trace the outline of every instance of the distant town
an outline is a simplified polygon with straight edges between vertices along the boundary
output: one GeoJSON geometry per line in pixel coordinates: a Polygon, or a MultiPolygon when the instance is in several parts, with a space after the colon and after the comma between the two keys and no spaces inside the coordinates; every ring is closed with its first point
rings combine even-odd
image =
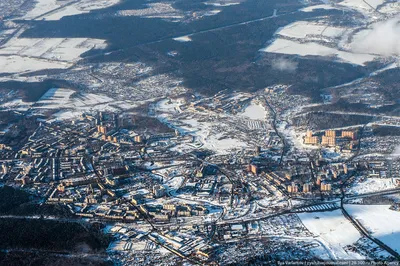
{"type": "MultiPolygon", "coordinates": [[[[211,98],[166,99],[149,106],[150,114],[168,125],[161,133],[147,131],[139,127],[138,116],[130,113],[119,113],[106,111],[84,112],[76,118],[49,120],[37,118],[29,136],[11,146],[1,144],[0,159],[2,184],[23,189],[40,199],[41,204],[63,205],[76,218],[108,224],[106,231],[115,238],[107,250],[118,261],[145,261],[149,252],[160,261],[163,251],[194,263],[210,263],[226,255],[220,248],[249,239],[262,239],[264,234],[283,232],[294,237],[311,237],[312,233],[303,225],[296,214],[342,210],[346,218],[370,241],[352,248],[373,258],[381,258],[386,251],[389,257],[397,253],[374,237],[343,209],[344,204],[363,199],[395,194],[400,191],[400,160],[378,155],[359,156],[363,139],[368,133],[365,126],[339,130],[331,129],[314,131],[307,129],[298,136],[297,144],[303,148],[294,151],[293,140],[288,139],[271,101],[285,87],[279,86],[264,91],[254,96],[250,94],[233,95],[221,93],[211,98]],[[234,153],[214,152],[202,147],[209,145],[196,131],[178,127],[173,116],[186,117],[195,115],[199,120],[204,113],[218,117],[236,117],[243,113],[249,115],[242,126],[250,127],[246,143],[234,153]],[[394,184],[386,189],[358,191],[353,186],[363,179],[387,180],[394,184]],[[170,110],[171,117],[159,117],[160,110],[170,110]],[[265,116],[257,117],[262,109],[265,116]]],[[[3,132],[3,137],[17,134],[28,121],[22,121],[3,132]]],[[[283,241],[277,243],[280,249],[299,249],[304,243],[289,246],[283,241]]],[[[230,138],[246,139],[236,133],[214,140],[217,144],[230,138]]],[[[302,251],[301,259],[313,259],[314,254],[302,251]]],[[[310,238],[307,243],[315,248],[324,248],[310,238]]],[[[398,210],[398,204],[393,203],[391,209],[398,210]]]]}

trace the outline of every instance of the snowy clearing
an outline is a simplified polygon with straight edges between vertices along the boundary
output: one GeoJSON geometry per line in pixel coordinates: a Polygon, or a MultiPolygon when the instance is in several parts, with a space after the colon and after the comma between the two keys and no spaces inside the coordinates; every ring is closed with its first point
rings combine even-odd
{"type": "Polygon", "coordinates": [[[19,55],[5,56],[0,56],[0,67],[3,73],[15,73],[35,71],[46,69],[64,69],[72,66],[73,65],[68,63],[62,62],[56,62],[44,59],[35,58],[18,56],[19,55]]]}
{"type": "Polygon", "coordinates": [[[339,209],[334,211],[328,212],[302,213],[298,214],[303,223],[311,232],[320,237],[322,241],[332,252],[336,260],[337,259],[364,259],[360,254],[348,252],[343,249],[346,245],[350,245],[356,242],[361,236],[360,234],[353,226],[343,215],[339,209]]]}
{"type": "Polygon", "coordinates": [[[100,39],[80,38],[20,38],[16,37],[11,39],[6,43],[0,47],[0,67],[4,73],[16,73],[38,71],[48,69],[65,69],[71,67],[76,62],[81,59],[82,54],[92,49],[103,49],[107,47],[106,41],[100,39]]]}
{"type": "Polygon", "coordinates": [[[265,109],[261,105],[252,103],[253,104],[251,104],[245,108],[244,112],[239,114],[239,116],[245,117],[248,118],[255,120],[265,120],[267,115],[267,113],[265,109]]]}
{"type": "Polygon", "coordinates": [[[36,0],[36,6],[21,18],[24,19],[29,20],[34,19],[39,16],[60,7],[62,3],[63,2],[59,2],[56,0],[36,0]]]}
{"type": "Polygon", "coordinates": [[[327,4],[320,4],[322,5],[317,5],[306,7],[302,9],[301,10],[301,11],[306,12],[312,12],[319,9],[332,10],[336,10],[337,8],[327,4]]]}
{"type": "MultiPolygon", "coordinates": [[[[193,147],[209,149],[220,154],[226,154],[233,150],[238,150],[250,147],[247,143],[239,138],[239,135],[229,134],[232,127],[229,123],[228,116],[220,115],[221,120],[215,120],[206,113],[199,113],[183,112],[180,107],[182,104],[181,100],[166,100],[159,101],[155,108],[157,114],[156,116],[159,120],[172,128],[176,129],[182,133],[194,136],[194,140],[191,146],[193,147]]],[[[179,147],[181,152],[184,147],[179,147]]],[[[187,145],[186,148],[191,149],[187,145]]]]}
{"type": "MultiPolygon", "coordinates": [[[[106,110],[111,111],[116,111],[121,108],[120,102],[116,101],[115,100],[104,95],[93,94],[89,93],[77,93],[70,89],[57,88],[53,88],[46,92],[41,99],[32,106],[32,109],[39,113],[43,110],[51,109],[56,110],[58,109],[61,110],[53,115],[56,119],[69,119],[80,115],[85,112],[90,111],[95,111],[97,110],[102,111],[106,110]]],[[[132,107],[125,103],[125,107],[132,107]]]]}
{"type": "Polygon", "coordinates": [[[80,59],[80,55],[93,48],[102,49],[106,48],[106,42],[100,39],[78,38],[27,38],[14,38],[0,47],[0,55],[15,55],[47,59],[71,62],[80,59]]]}
{"type": "Polygon", "coordinates": [[[36,0],[36,6],[21,18],[27,20],[43,20],[59,20],[65,16],[76,15],[90,12],[92,10],[100,9],[109,7],[118,4],[121,0],[83,0],[79,1],[67,0],[63,1],[51,0],[36,0]]]}
{"type": "Polygon", "coordinates": [[[209,135],[205,137],[203,136],[202,140],[204,143],[204,148],[210,149],[215,151],[219,153],[228,153],[228,151],[232,150],[236,150],[242,148],[248,148],[247,144],[238,139],[234,138],[223,138],[221,133],[220,135],[209,135]]]}
{"type": "Polygon", "coordinates": [[[79,116],[85,112],[94,111],[111,111],[115,112],[119,110],[127,110],[137,106],[139,103],[128,101],[117,101],[104,95],[88,93],[80,93],[68,88],[51,88],[36,102],[24,102],[20,99],[15,100],[1,104],[0,107],[7,109],[27,110],[30,109],[36,114],[40,114],[49,110],[58,110],[58,112],[54,113],[51,119],[56,119],[60,120],[65,119],[70,119],[79,116]]]}
{"type": "Polygon", "coordinates": [[[391,210],[389,209],[390,205],[345,205],[346,209],[352,217],[356,219],[368,229],[371,232],[373,236],[377,238],[397,252],[400,252],[400,212],[391,210]]]}
{"type": "Polygon", "coordinates": [[[283,28],[276,33],[282,36],[285,36],[293,38],[305,38],[310,35],[318,35],[332,38],[341,36],[347,28],[334,27],[327,25],[310,22],[304,21],[299,21],[291,24],[283,28]]]}
{"type": "Polygon", "coordinates": [[[349,193],[356,194],[360,194],[378,191],[384,190],[391,189],[396,187],[395,183],[393,182],[391,178],[367,178],[362,182],[358,182],[353,185],[348,191],[349,193]]]}
{"type": "Polygon", "coordinates": [[[315,42],[298,43],[294,41],[283,39],[277,38],[272,44],[267,47],[260,50],[260,51],[264,52],[284,54],[296,54],[302,56],[316,56],[337,57],[343,61],[358,65],[363,65],[367,62],[373,61],[375,57],[374,55],[364,54],[358,54],[341,51],[337,50],[337,49],[324,46],[315,42]]]}
{"type": "Polygon", "coordinates": [[[339,5],[355,9],[361,12],[366,11],[372,11],[377,8],[377,7],[385,2],[385,0],[366,0],[368,1],[360,0],[347,0],[340,2],[339,5]]]}

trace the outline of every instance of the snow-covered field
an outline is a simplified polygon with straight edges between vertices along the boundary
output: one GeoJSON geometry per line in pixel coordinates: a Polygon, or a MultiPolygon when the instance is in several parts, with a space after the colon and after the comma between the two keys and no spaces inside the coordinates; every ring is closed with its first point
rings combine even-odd
{"type": "Polygon", "coordinates": [[[2,69],[2,73],[17,73],[37,71],[48,69],[65,69],[71,67],[76,61],[80,59],[82,54],[94,48],[99,49],[104,49],[107,45],[105,41],[99,39],[77,38],[20,38],[16,37],[11,39],[6,43],[0,47],[0,68],[2,69]]]}
{"type": "Polygon", "coordinates": [[[311,12],[316,10],[319,9],[331,10],[336,9],[347,10],[351,9],[356,10],[363,13],[368,12],[373,12],[379,7],[383,7],[382,5],[384,4],[389,5],[393,5],[393,2],[386,0],[345,0],[338,3],[334,3],[333,1],[321,1],[325,3],[323,4],[319,4],[306,7],[302,9],[301,10],[301,11],[306,12],[311,12]]]}
{"type": "Polygon", "coordinates": [[[336,7],[326,4],[322,4],[320,5],[315,5],[306,7],[301,9],[301,11],[306,12],[312,12],[319,9],[332,10],[338,9],[336,7]]]}
{"type": "Polygon", "coordinates": [[[384,13],[390,15],[396,15],[400,13],[400,2],[398,1],[396,2],[389,2],[385,3],[385,5],[380,7],[379,10],[379,12],[384,13]]]}
{"type": "Polygon", "coordinates": [[[367,1],[361,0],[345,0],[341,2],[338,5],[348,7],[354,9],[358,9],[356,10],[362,11],[366,10],[367,11],[371,11],[377,8],[377,7],[385,2],[385,0],[365,0],[367,1]]]}
{"type": "Polygon", "coordinates": [[[59,120],[66,119],[70,119],[78,116],[82,114],[83,112],[99,110],[100,111],[106,110],[111,111],[117,111],[118,102],[106,96],[102,95],[98,95],[87,93],[76,93],[72,89],[54,88],[46,92],[39,101],[36,102],[32,107],[33,110],[38,113],[42,112],[42,110],[46,110],[50,109],[55,110],[61,110],[53,115],[54,118],[59,120]]]}
{"type": "Polygon", "coordinates": [[[36,0],[36,6],[21,18],[28,20],[34,19],[39,16],[60,7],[62,4],[63,3],[56,0],[36,0]]]}
{"type": "MultiPolygon", "coordinates": [[[[166,99],[159,102],[155,108],[157,118],[171,127],[176,129],[183,133],[187,133],[195,137],[195,141],[192,145],[193,147],[209,149],[221,154],[229,153],[232,150],[239,150],[250,147],[249,144],[244,141],[237,135],[229,132],[233,130],[231,124],[229,124],[231,117],[227,115],[219,115],[219,117],[214,117],[206,113],[201,113],[183,112],[180,107],[183,103],[179,100],[170,101],[166,99]]],[[[176,147],[182,151],[183,147],[176,147]]]]}
{"type": "Polygon", "coordinates": [[[246,143],[236,138],[229,137],[225,137],[222,132],[218,133],[212,128],[219,124],[217,120],[215,123],[207,121],[208,122],[201,122],[195,119],[189,119],[180,121],[184,123],[179,127],[187,132],[192,132],[192,134],[196,136],[197,141],[201,142],[204,145],[201,147],[212,150],[218,153],[227,153],[231,150],[241,149],[247,147],[246,143]]]}
{"type": "Polygon", "coordinates": [[[27,20],[37,19],[38,20],[58,20],[66,16],[81,14],[91,12],[89,11],[99,9],[106,8],[118,4],[121,0],[83,0],[79,1],[69,0],[62,1],[54,0],[36,0],[36,6],[21,18],[27,20]]]}
{"type": "Polygon", "coordinates": [[[33,39],[27,38],[16,38],[12,39],[4,45],[0,47],[0,55],[16,55],[36,58],[40,58],[59,61],[65,61],[69,62],[74,61],[80,58],[80,55],[93,48],[101,49],[106,48],[106,44],[104,40],[83,38],[37,38],[33,39]]]}
{"type": "Polygon", "coordinates": [[[46,69],[63,69],[67,68],[71,66],[71,64],[63,62],[52,61],[44,59],[25,57],[16,55],[6,56],[0,56],[0,69],[2,69],[2,73],[17,73],[35,71],[46,69]]]}
{"type": "MultiPolygon", "coordinates": [[[[85,38],[24,38],[20,37],[27,28],[25,25],[14,31],[14,36],[0,47],[0,68],[3,74],[14,74],[7,76],[3,76],[1,80],[41,81],[45,76],[40,78],[36,77],[21,77],[15,74],[19,74],[50,69],[64,69],[72,67],[75,62],[80,59],[82,54],[92,49],[103,49],[107,47],[105,40],[85,38]]],[[[16,19],[31,20],[58,20],[65,16],[86,13],[96,9],[105,8],[117,4],[121,0],[82,0],[78,1],[72,0],[66,0],[62,1],[54,0],[36,0],[33,8],[24,15],[16,19]]],[[[13,23],[10,19],[7,24],[13,23]]]]}
{"type": "Polygon", "coordinates": [[[248,106],[245,109],[243,113],[239,114],[241,116],[255,120],[265,120],[267,113],[264,107],[260,106],[262,105],[252,103],[248,106]]]}
{"type": "Polygon", "coordinates": [[[378,191],[384,190],[391,189],[396,187],[395,183],[393,182],[391,178],[367,178],[362,182],[358,182],[353,185],[348,191],[348,193],[356,194],[360,194],[378,191]]]}
{"type": "Polygon", "coordinates": [[[235,150],[245,148],[249,147],[248,146],[248,145],[239,139],[230,137],[228,138],[223,138],[223,134],[209,134],[207,131],[207,136],[204,138],[202,140],[204,144],[204,148],[205,148],[216,151],[222,153],[226,153],[230,150],[235,150]]]}
{"type": "Polygon", "coordinates": [[[338,3],[331,1],[322,1],[324,4],[310,5],[300,10],[304,12],[312,12],[318,9],[335,9],[343,11],[343,16],[348,13],[352,13],[357,14],[363,17],[362,21],[346,26],[337,26],[339,21],[331,21],[321,17],[317,17],[309,21],[297,21],[282,28],[276,32],[276,39],[265,48],[259,51],[272,53],[298,55],[301,56],[314,56],[331,57],[338,61],[359,65],[364,65],[368,62],[400,54],[398,31],[397,25],[399,20],[398,15],[400,12],[400,1],[395,2],[387,0],[345,0],[338,3]]]}
{"type": "Polygon", "coordinates": [[[312,22],[303,21],[299,21],[291,24],[283,28],[276,33],[282,36],[290,37],[295,38],[304,38],[310,35],[318,35],[326,37],[330,37],[332,38],[341,36],[347,28],[329,26],[329,25],[312,22]]]}
{"type": "Polygon", "coordinates": [[[376,56],[368,54],[352,53],[343,51],[339,51],[338,49],[325,46],[315,42],[306,42],[302,43],[290,40],[283,39],[277,38],[272,44],[267,47],[260,50],[260,51],[264,52],[284,54],[288,54],[304,56],[317,56],[332,57],[336,57],[343,61],[359,65],[364,65],[366,62],[373,61],[376,56]]]}
{"type": "Polygon", "coordinates": [[[111,102],[115,101],[113,99],[103,95],[87,94],[77,94],[76,97],[71,97],[75,92],[74,90],[61,88],[54,88],[47,91],[35,105],[35,108],[53,109],[72,108],[83,108],[89,106],[97,106],[97,105],[111,102]]]}
{"type": "Polygon", "coordinates": [[[373,236],[377,238],[387,245],[399,253],[400,249],[400,212],[394,211],[389,209],[390,205],[345,205],[346,209],[352,217],[356,219],[365,226],[367,230],[371,232],[373,236]]]}
{"type": "Polygon", "coordinates": [[[48,90],[41,98],[37,103],[37,105],[41,108],[55,108],[53,109],[59,108],[66,105],[69,101],[71,96],[75,93],[75,91],[70,89],[56,88],[55,88],[48,90]]]}
{"type": "Polygon", "coordinates": [[[94,111],[102,111],[106,110],[110,111],[127,110],[137,106],[141,104],[128,101],[117,101],[104,95],[89,93],[79,93],[71,89],[61,88],[52,88],[45,93],[37,102],[23,102],[20,98],[13,101],[4,103],[0,105],[0,108],[21,110],[22,111],[30,109],[35,113],[39,113],[46,112],[46,110],[60,110],[53,114],[51,119],[70,119],[78,116],[85,112],[94,111]]]}
{"type": "Polygon", "coordinates": [[[334,210],[336,211],[326,212],[302,213],[298,214],[303,223],[312,233],[316,235],[327,248],[332,252],[331,254],[332,258],[325,254],[326,257],[321,257],[324,259],[364,259],[361,255],[347,251],[343,249],[346,245],[350,245],[356,242],[361,236],[360,234],[353,226],[343,215],[340,210],[334,210]]]}

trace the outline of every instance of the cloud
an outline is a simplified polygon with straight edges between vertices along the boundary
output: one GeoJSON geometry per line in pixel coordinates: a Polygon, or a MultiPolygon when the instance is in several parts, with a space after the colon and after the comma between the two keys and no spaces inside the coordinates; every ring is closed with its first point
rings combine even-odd
{"type": "Polygon", "coordinates": [[[283,58],[279,58],[279,59],[273,61],[271,65],[273,69],[281,71],[294,72],[296,71],[298,64],[297,62],[292,61],[288,59],[283,58]]]}
{"type": "Polygon", "coordinates": [[[359,53],[367,53],[385,56],[400,55],[400,16],[383,22],[379,22],[374,24],[370,29],[362,31],[355,35],[354,39],[351,45],[352,51],[359,53]]]}

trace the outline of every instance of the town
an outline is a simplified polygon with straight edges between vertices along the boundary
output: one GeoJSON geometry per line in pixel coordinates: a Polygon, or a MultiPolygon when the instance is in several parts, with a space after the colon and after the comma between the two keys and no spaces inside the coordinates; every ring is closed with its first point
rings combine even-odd
{"type": "MultiPolygon", "coordinates": [[[[313,238],[313,234],[303,224],[297,213],[337,211],[345,204],[365,198],[399,193],[400,161],[376,154],[360,156],[360,148],[369,128],[361,126],[337,130],[333,129],[317,130],[306,129],[296,138],[285,134],[285,125],[277,116],[275,106],[269,102],[286,87],[278,86],[256,94],[226,94],[222,92],[211,98],[195,97],[191,99],[168,98],[149,106],[149,113],[155,120],[168,126],[157,133],[158,125],[152,130],[141,128],[140,116],[132,113],[104,111],[83,112],[78,117],[52,120],[34,118],[28,135],[23,142],[11,142],[12,136],[17,134],[26,121],[19,122],[3,131],[0,155],[0,183],[22,189],[41,199],[42,204],[64,206],[74,218],[107,223],[106,232],[115,238],[108,250],[114,259],[128,263],[132,261],[145,262],[149,253],[153,262],[160,262],[164,253],[174,260],[184,259],[194,263],[211,263],[225,256],[227,247],[240,244],[243,240],[272,235],[300,237],[305,240],[288,245],[283,239],[274,239],[275,250],[290,249],[304,259],[312,259],[325,247],[313,238]],[[373,185],[360,192],[354,187],[365,180],[381,180],[390,186],[375,191],[373,185]],[[229,124],[229,133],[216,139],[203,136],[202,128],[207,127],[213,133],[214,127],[221,128],[229,124]],[[236,153],[219,151],[224,146],[228,152],[237,148],[236,153]],[[214,115],[217,120],[206,120],[214,115]],[[305,245],[309,246],[306,250],[299,248],[305,245]]],[[[363,245],[353,248],[372,258],[391,258],[390,247],[366,238],[363,245]]],[[[398,203],[393,202],[391,210],[398,210],[398,203]]]]}

